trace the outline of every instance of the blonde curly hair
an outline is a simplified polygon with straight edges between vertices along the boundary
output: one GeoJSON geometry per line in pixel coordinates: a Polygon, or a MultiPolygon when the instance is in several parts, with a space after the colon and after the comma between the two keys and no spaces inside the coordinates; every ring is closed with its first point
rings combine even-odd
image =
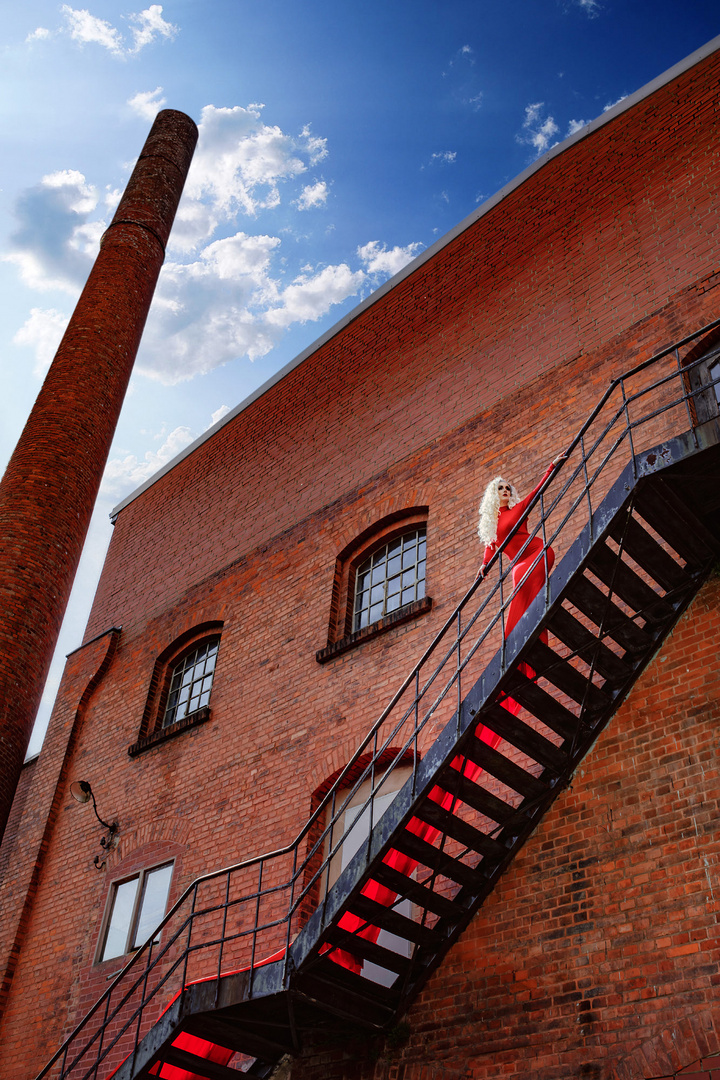
{"type": "Polygon", "coordinates": [[[519,493],[511,482],[500,476],[496,476],[490,481],[485,490],[479,509],[478,537],[488,546],[496,542],[497,538],[497,526],[500,507],[500,502],[498,486],[501,483],[509,484],[511,491],[508,507],[512,507],[520,501],[519,493]]]}

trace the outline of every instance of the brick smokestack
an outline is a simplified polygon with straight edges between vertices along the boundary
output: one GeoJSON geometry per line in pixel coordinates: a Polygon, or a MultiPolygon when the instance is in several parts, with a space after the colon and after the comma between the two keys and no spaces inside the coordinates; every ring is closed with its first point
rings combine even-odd
{"type": "Polygon", "coordinates": [[[167,109],[158,114],[113,220],[102,239],[101,249],[0,486],[0,838],[4,830],[40,699],[128,383],[165,252],[166,245],[197,140],[197,127],[186,114],[167,109]]]}

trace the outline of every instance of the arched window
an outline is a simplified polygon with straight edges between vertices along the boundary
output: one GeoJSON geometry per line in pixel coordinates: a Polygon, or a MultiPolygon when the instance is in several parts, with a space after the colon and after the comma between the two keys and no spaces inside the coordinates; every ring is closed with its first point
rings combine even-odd
{"type": "Polygon", "coordinates": [[[209,719],[211,691],[213,685],[220,646],[222,622],[200,624],[183,634],[164,650],[156,660],[137,741],[129,747],[128,752],[132,757],[153,746],[209,719]]]}
{"type": "Polygon", "coordinates": [[[353,618],[353,631],[357,631],[390,613],[425,596],[426,538],[426,529],[422,527],[405,533],[379,548],[357,568],[355,579],[353,618]]]}
{"type": "Polygon", "coordinates": [[[219,636],[215,636],[194,647],[173,665],[161,727],[166,727],[203,708],[209,703],[211,689],[220,640],[219,636]]]}
{"type": "Polygon", "coordinates": [[[433,601],[426,594],[426,563],[428,507],[418,506],[398,511],[380,520],[357,536],[337,557],[327,646],[316,653],[317,662],[323,663],[365,641],[431,609],[433,601]]]}

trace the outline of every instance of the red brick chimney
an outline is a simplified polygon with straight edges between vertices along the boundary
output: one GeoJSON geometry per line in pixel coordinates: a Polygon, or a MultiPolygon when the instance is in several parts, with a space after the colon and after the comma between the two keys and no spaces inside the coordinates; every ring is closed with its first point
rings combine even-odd
{"type": "Polygon", "coordinates": [[[167,109],[158,114],[113,220],[102,239],[101,249],[0,486],[0,838],[4,830],[43,688],[103,472],[164,255],[166,245],[197,140],[197,127],[186,114],[167,109]]]}

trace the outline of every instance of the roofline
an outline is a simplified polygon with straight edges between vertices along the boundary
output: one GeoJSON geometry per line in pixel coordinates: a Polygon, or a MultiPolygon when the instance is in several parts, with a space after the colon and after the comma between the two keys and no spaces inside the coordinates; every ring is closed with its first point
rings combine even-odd
{"type": "Polygon", "coordinates": [[[457,237],[494,208],[551,161],[669,83],[709,56],[720,48],[720,34],[703,46],[621,101],[541,156],[443,236],[372,293],[217,422],[125,498],[110,512],[113,523],[120,512],[218,431],[261,397],[365,311],[417,270],[457,237]]]}

